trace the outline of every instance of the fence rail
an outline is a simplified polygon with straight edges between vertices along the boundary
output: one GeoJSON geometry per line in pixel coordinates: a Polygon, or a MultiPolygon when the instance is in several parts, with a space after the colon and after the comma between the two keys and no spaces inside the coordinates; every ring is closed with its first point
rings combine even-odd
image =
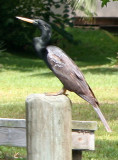
{"type": "MultiPolygon", "coordinates": [[[[15,146],[22,147],[26,147],[26,120],[24,119],[14,119],[4,118],[0,118],[0,145],[9,146],[15,146]]],[[[74,121],[73,119],[72,124],[72,149],[87,150],[94,150],[95,148],[95,144],[94,137],[95,139],[94,132],[97,128],[97,123],[94,121],[74,121]]]]}

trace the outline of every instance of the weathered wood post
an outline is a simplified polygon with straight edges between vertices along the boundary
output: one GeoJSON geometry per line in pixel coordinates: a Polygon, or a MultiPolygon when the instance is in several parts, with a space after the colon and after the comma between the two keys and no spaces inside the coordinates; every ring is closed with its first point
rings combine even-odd
{"type": "Polygon", "coordinates": [[[72,152],[71,139],[71,122],[72,124],[71,117],[71,103],[67,96],[62,95],[58,96],[46,96],[43,94],[33,94],[29,96],[28,97],[26,101],[26,117],[27,137],[27,159],[30,160],[71,160],[72,155],[71,150],[72,152]]]}

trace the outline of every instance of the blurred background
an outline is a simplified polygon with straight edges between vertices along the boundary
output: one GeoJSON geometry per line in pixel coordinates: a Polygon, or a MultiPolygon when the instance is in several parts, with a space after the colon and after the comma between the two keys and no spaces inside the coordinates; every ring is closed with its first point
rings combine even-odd
{"type": "MultiPolygon", "coordinates": [[[[73,93],[68,92],[68,95],[72,102],[72,113],[73,119],[83,121],[97,121],[98,125],[98,129],[96,132],[96,148],[95,152],[83,152],[83,160],[117,160],[118,154],[117,150],[118,146],[118,1],[102,0],[73,0],[75,1],[67,0],[24,0],[16,1],[11,0],[9,1],[1,0],[0,3],[0,118],[16,118],[20,119],[25,118],[25,102],[26,98],[29,94],[36,93],[54,92],[58,91],[62,88],[62,84],[60,82],[47,67],[42,60],[39,59],[35,53],[32,41],[33,38],[41,35],[39,29],[32,25],[16,19],[16,16],[20,16],[35,19],[40,18],[51,24],[52,28],[52,37],[50,43],[52,45],[56,45],[65,51],[75,62],[83,73],[88,83],[94,92],[100,104],[101,109],[113,131],[111,134],[107,133],[96,114],[90,105],[73,93]]],[[[26,150],[23,148],[0,146],[0,160],[19,159],[26,160],[26,150]]]]}

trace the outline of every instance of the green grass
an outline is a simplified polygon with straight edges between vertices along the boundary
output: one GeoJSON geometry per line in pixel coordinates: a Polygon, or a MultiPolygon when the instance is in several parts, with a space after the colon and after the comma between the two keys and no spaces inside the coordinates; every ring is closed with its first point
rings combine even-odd
{"type": "MultiPolygon", "coordinates": [[[[112,59],[116,59],[116,54],[118,51],[118,44],[117,38],[114,37],[109,33],[105,31],[95,30],[72,29],[68,29],[74,36],[78,44],[74,45],[61,38],[60,39],[61,43],[57,44],[62,48],[73,58],[84,74],[87,81],[93,90],[95,94],[101,105],[101,109],[109,123],[113,131],[113,132],[109,134],[105,130],[98,117],[90,105],[86,102],[73,93],[68,92],[69,96],[73,103],[72,112],[73,119],[80,120],[92,120],[98,122],[98,129],[96,132],[96,151],[92,152],[83,152],[83,160],[110,160],[108,159],[116,160],[118,156],[117,148],[118,146],[118,82],[118,69],[117,64],[112,67],[112,59]]],[[[51,72],[46,66],[43,61],[36,58],[28,58],[24,57],[19,54],[14,54],[7,52],[2,52],[0,55],[0,117],[19,118],[25,118],[25,100],[27,96],[33,93],[55,92],[60,90],[62,86],[60,82],[51,72]]],[[[3,159],[7,160],[9,156],[13,156],[15,153],[19,152],[19,157],[25,157],[26,155],[25,149],[21,149],[12,147],[0,147],[0,159],[3,159]]]]}
{"type": "Polygon", "coordinates": [[[114,37],[113,35],[106,31],[102,30],[98,30],[88,29],[90,30],[85,29],[81,29],[75,28],[74,30],[69,28],[67,29],[75,38],[73,39],[77,42],[76,43],[74,46],[73,43],[69,43],[65,40],[63,43],[63,38],[61,44],[58,45],[65,50],[73,59],[77,60],[81,64],[82,61],[82,65],[95,65],[106,64],[110,63],[110,58],[116,58],[118,50],[118,37],[114,37]]]}

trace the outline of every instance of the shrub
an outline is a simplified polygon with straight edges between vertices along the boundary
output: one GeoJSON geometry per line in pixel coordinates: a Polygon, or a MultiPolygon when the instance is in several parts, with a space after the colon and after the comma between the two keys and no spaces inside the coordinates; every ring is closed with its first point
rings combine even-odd
{"type": "MultiPolygon", "coordinates": [[[[26,23],[22,23],[15,18],[17,16],[21,16],[31,18],[35,18],[39,17],[51,23],[54,30],[56,35],[56,32],[60,33],[60,34],[68,39],[69,39],[73,38],[65,31],[64,32],[65,26],[65,25],[69,25],[72,26],[72,18],[69,17],[69,4],[65,2],[67,1],[65,0],[61,0],[57,1],[53,0],[35,0],[31,1],[27,0],[23,1],[23,0],[20,1],[16,0],[15,1],[11,0],[9,1],[1,0],[0,2],[1,20],[0,18],[1,27],[0,34],[1,40],[5,42],[7,47],[9,48],[13,48],[26,49],[31,45],[31,41],[34,36],[35,36],[37,32],[37,28],[36,28],[32,25],[30,25],[26,23]],[[54,13],[53,9],[60,9],[62,3],[63,4],[62,13],[63,14],[58,13],[54,13]]],[[[55,40],[56,40],[56,36],[55,36],[55,40]]]]}

